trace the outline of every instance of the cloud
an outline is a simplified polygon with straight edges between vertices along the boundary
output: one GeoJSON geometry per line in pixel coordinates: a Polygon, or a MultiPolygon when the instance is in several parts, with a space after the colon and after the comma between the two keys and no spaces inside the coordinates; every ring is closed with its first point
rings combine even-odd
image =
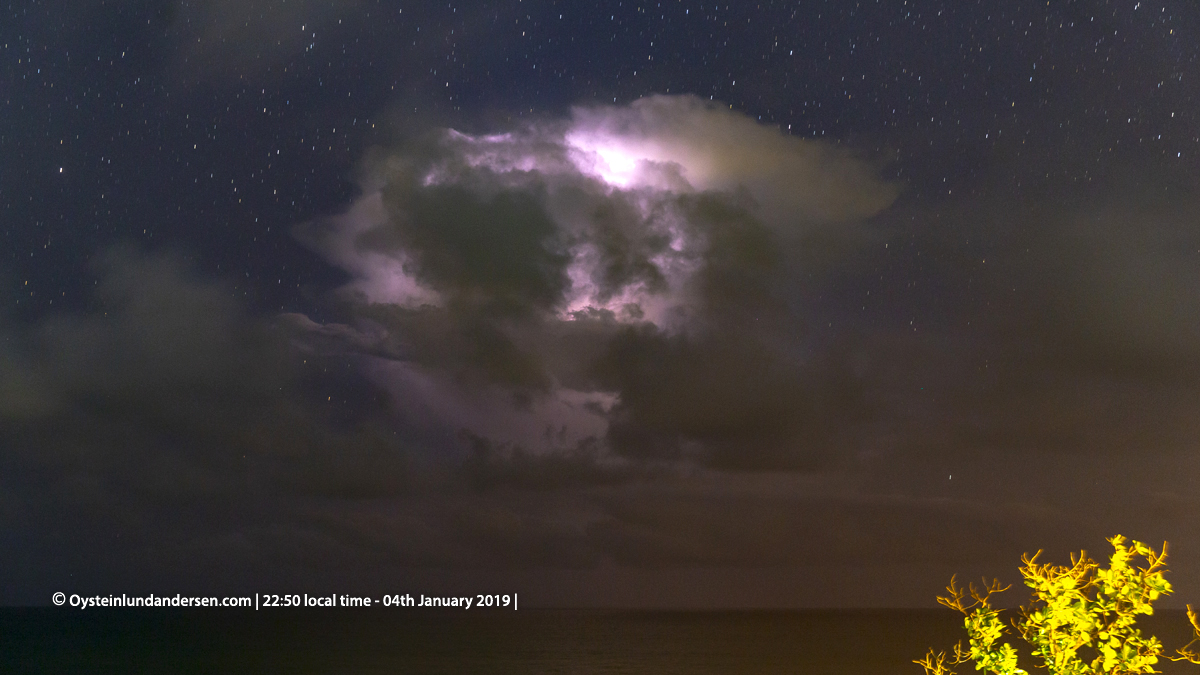
{"type": "MultiPolygon", "coordinates": [[[[366,164],[363,198],[345,214],[298,228],[300,238],[353,276],[336,295],[348,317],[346,327],[305,323],[295,339],[333,340],[374,356],[368,371],[401,416],[443,440],[457,467],[453,500],[421,519],[422,552],[368,534],[373,515],[344,513],[333,520],[405,560],[480,561],[502,568],[559,567],[599,580],[610,570],[802,569],[849,585],[855,568],[902,583],[904,569],[996,574],[1042,544],[1059,558],[1119,530],[1177,539],[1195,429],[1196,326],[1186,251],[1200,250],[1187,223],[1190,205],[1117,184],[1106,201],[1022,201],[993,185],[969,202],[887,208],[897,187],[875,180],[872,165],[829,146],[793,139],[715,106],[686,97],[575,111],[572,117],[486,136],[440,130],[399,149],[382,150],[366,164]],[[729,141],[787,157],[763,166],[803,166],[787,173],[747,168],[729,141]],[[810,174],[842,176],[836,189],[789,182],[810,174]],[[1162,518],[1138,515],[1145,499],[1162,518]]],[[[930,601],[937,586],[918,596],[897,589],[891,597],[930,601]]]]}
{"type": "MultiPolygon", "coordinates": [[[[858,238],[854,224],[888,206],[898,188],[875,177],[876,167],[828,144],[795,138],[692,96],[654,96],[625,107],[576,108],[569,120],[539,122],[508,132],[482,136],[437,130],[399,150],[378,152],[365,164],[364,195],[345,214],[298,228],[299,239],[354,276],[340,294],[357,315],[391,335],[396,366],[377,366],[375,379],[399,402],[426,401],[437,399],[441,417],[497,444],[514,443],[535,454],[555,447],[513,427],[563,429],[577,442],[592,438],[603,450],[625,457],[695,461],[727,467],[815,467],[840,443],[838,424],[863,413],[865,404],[840,379],[838,364],[807,357],[792,336],[803,331],[804,318],[785,294],[799,267],[794,243],[808,236],[858,238]]],[[[329,335],[330,327],[309,326],[309,333],[329,335]]]]}
{"type": "Polygon", "coordinates": [[[930,603],[950,574],[1010,573],[1021,553],[1045,546],[1055,560],[1118,531],[1147,540],[1186,540],[1195,463],[1197,367],[1194,201],[1113,185],[1104,200],[1023,203],[1004,192],[924,209],[905,203],[878,211],[897,188],[874,179],[872,166],[825,144],[796,140],[702,101],[683,97],[581,111],[490,136],[438,130],[365,160],[362,196],[346,212],[297,227],[297,237],[351,277],[321,301],[322,313],[252,317],[226,282],[197,273],[183,254],[116,247],[96,254],[89,272],[97,281],[87,310],[55,312],[30,322],[0,316],[0,568],[24,571],[0,584],[0,597],[42,600],[28,580],[89,579],[96,593],[153,586],[210,591],[266,580],[321,592],[388,580],[433,579],[427,589],[557,583],[546,602],[645,602],[633,589],[672,588],[671,603],[724,602],[768,575],[761,602],[930,603]],[[813,175],[845,163],[849,200],[790,178],[721,160],[723,137],[778,154],[813,175]],[[720,592],[694,588],[679,579],[720,580],[720,592]],[[591,135],[591,150],[572,140],[581,128],[591,135]],[[705,130],[693,148],[681,128],[705,130]]]}
{"type": "Polygon", "coordinates": [[[676,180],[697,190],[731,191],[744,186],[760,203],[767,222],[782,228],[802,228],[814,221],[846,221],[868,217],[887,207],[898,194],[897,186],[881,181],[876,175],[877,167],[833,146],[785,135],[746,116],[692,96],[656,96],[639,99],[626,107],[577,108],[565,142],[608,182],[623,186],[647,184],[669,185],[672,169],[678,172],[676,180]]]}
{"type": "Polygon", "coordinates": [[[35,419],[61,413],[80,398],[116,403],[125,398],[156,401],[165,408],[180,402],[180,396],[196,403],[219,392],[222,397],[253,396],[256,388],[274,386],[280,359],[267,345],[270,339],[242,315],[240,306],[218,286],[199,283],[189,276],[181,256],[169,254],[148,259],[129,247],[114,247],[93,258],[91,266],[98,278],[94,298],[99,310],[84,314],[55,314],[32,330],[17,331],[10,341],[20,346],[9,352],[7,362],[14,390],[21,393],[0,399],[0,411],[14,417],[35,419]]]}
{"type": "MultiPolygon", "coordinates": [[[[861,280],[873,270],[891,270],[872,291],[872,305],[889,311],[870,312],[863,353],[871,364],[870,389],[889,398],[890,422],[919,451],[950,455],[976,449],[1005,453],[1064,453],[1108,458],[1125,453],[1169,453],[1193,445],[1196,429],[1193,400],[1200,387],[1200,317],[1195,310],[1200,284],[1186,271],[1200,244],[1191,224],[1194,195],[1166,195],[1152,178],[1143,186],[1128,180],[1112,181],[1101,189],[1107,196],[1082,198],[1064,187],[1053,201],[1016,202],[1004,189],[918,217],[926,222],[902,231],[899,243],[918,255],[899,255],[882,246],[842,273],[845,279],[861,280]]],[[[829,295],[841,299],[852,313],[867,301],[858,280],[852,288],[826,288],[829,295]]]]}
{"type": "Polygon", "coordinates": [[[90,271],[97,279],[90,310],[57,312],[32,323],[8,321],[0,325],[0,446],[4,446],[4,486],[24,514],[19,521],[4,519],[13,532],[48,533],[39,546],[14,549],[5,557],[9,562],[72,541],[101,540],[51,556],[105,555],[130,547],[160,550],[240,528],[245,520],[272,509],[268,495],[284,501],[325,496],[397,494],[407,490],[409,454],[386,424],[387,410],[359,400],[347,416],[321,393],[338,392],[338,382],[314,367],[329,364],[314,356],[296,359],[280,331],[246,313],[228,284],[199,276],[179,253],[146,254],[131,247],[114,247],[94,256],[90,271]],[[102,533],[122,533],[125,539],[106,539],[102,533]]]}
{"type": "Polygon", "coordinates": [[[254,0],[247,2],[232,0],[202,0],[198,2],[173,2],[170,32],[180,45],[175,67],[212,85],[212,78],[255,79],[266,77],[269,71],[277,70],[275,77],[281,76],[284,66],[318,39],[327,39],[329,31],[344,30],[343,21],[357,25],[363,20],[362,2],[351,0],[334,4],[305,0],[254,0]]]}

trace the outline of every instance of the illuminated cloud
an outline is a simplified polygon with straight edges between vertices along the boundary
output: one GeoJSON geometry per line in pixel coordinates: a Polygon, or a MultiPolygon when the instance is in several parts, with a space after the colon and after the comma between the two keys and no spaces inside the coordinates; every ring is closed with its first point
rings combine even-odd
{"type": "MultiPolygon", "coordinates": [[[[806,361],[787,341],[804,322],[785,293],[800,269],[794,243],[817,231],[833,238],[890,204],[898,188],[875,177],[875,167],[821,142],[795,138],[692,96],[654,96],[623,107],[577,107],[569,120],[537,123],[503,133],[477,135],[441,130],[406,152],[380,153],[367,164],[364,194],[345,214],[298,228],[297,237],[353,276],[341,292],[355,312],[386,333],[391,356],[379,351],[371,373],[406,418],[484,436],[492,441],[547,452],[588,442],[629,457],[687,459],[727,466],[811,466],[826,449],[840,415],[857,413],[854,403],[832,413],[820,411],[827,366],[806,361]]],[[[312,343],[328,339],[333,328],[292,323],[312,343]]]]}
{"type": "MultiPolygon", "coordinates": [[[[648,320],[663,328],[677,309],[694,302],[695,280],[711,237],[688,211],[702,195],[716,195],[770,227],[805,229],[871,216],[893,201],[897,188],[874,177],[872,166],[826,144],[794,138],[693,96],[652,96],[625,107],[576,108],[570,121],[531,126],[516,132],[475,136],[452,130],[442,132],[434,159],[398,156],[376,162],[375,174],[369,177],[366,194],[345,214],[331,221],[301,228],[300,238],[356,277],[349,287],[367,300],[411,307],[442,304],[450,279],[437,276],[449,250],[437,250],[428,221],[449,215],[451,209],[476,201],[481,209],[506,209],[500,202],[527,200],[547,222],[546,236],[524,252],[532,254],[542,245],[553,245],[565,264],[566,283],[542,302],[566,317],[588,310],[611,311],[619,320],[648,320]]],[[[467,255],[467,248],[506,243],[519,228],[510,222],[511,231],[489,232],[490,241],[439,242],[467,255]]],[[[459,259],[460,267],[485,262],[486,251],[474,251],[480,260],[459,259]]],[[[492,260],[488,266],[497,270],[504,265],[492,260]]],[[[465,211],[453,216],[471,218],[465,211]]]]}
{"type": "Polygon", "coordinates": [[[309,223],[296,228],[296,236],[307,245],[320,251],[331,262],[353,275],[353,280],[343,291],[360,297],[370,303],[384,303],[410,307],[440,303],[440,296],[436,291],[420,283],[410,271],[411,263],[403,251],[394,251],[387,254],[361,249],[357,244],[359,237],[386,224],[388,218],[379,191],[368,194],[354,203],[348,211],[324,223],[309,223]]]}
{"type": "Polygon", "coordinates": [[[581,169],[619,187],[691,188],[698,191],[709,190],[730,191],[745,187],[761,205],[763,215],[770,224],[788,228],[811,226],[815,222],[854,220],[874,215],[890,204],[897,194],[896,186],[881,182],[874,174],[875,167],[829,145],[794,137],[695,96],[660,96],[643,98],[626,107],[577,108],[565,139],[581,169]]]}

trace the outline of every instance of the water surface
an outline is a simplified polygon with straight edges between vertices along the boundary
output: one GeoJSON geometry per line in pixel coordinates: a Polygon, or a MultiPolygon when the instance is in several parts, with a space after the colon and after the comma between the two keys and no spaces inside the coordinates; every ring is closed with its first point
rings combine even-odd
{"type": "MultiPolygon", "coordinates": [[[[922,675],[922,669],[911,662],[931,646],[946,650],[962,637],[962,617],[948,610],[860,610],[732,612],[653,612],[529,610],[388,611],[379,609],[221,610],[106,609],[87,610],[39,609],[0,609],[0,671],[19,673],[220,673],[357,674],[410,673],[486,675],[552,673],[586,675],[615,673],[657,675],[779,674],[834,675],[922,675]]],[[[1138,624],[1173,649],[1187,642],[1191,631],[1182,612],[1162,612],[1138,624]]],[[[1161,669],[1170,674],[1200,673],[1200,666],[1167,663],[1161,669]]],[[[959,665],[958,674],[976,673],[972,665],[959,665]]]]}

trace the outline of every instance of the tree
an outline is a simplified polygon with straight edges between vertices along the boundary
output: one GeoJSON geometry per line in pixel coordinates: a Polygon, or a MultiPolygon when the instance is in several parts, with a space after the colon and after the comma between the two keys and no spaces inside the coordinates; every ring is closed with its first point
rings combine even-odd
{"type": "MultiPolygon", "coordinates": [[[[1051,675],[1127,675],[1159,672],[1154,669],[1164,646],[1154,636],[1144,637],[1134,626],[1137,616],[1153,614],[1152,602],[1172,589],[1164,577],[1167,548],[1165,541],[1161,553],[1136,540],[1127,546],[1125,537],[1117,535],[1107,540],[1115,547],[1107,569],[1101,568],[1082,551],[1069,567],[1037,563],[1040,553],[1022,556],[1024,583],[1033,590],[1034,600],[1012,623],[1051,675]]],[[[913,662],[923,666],[927,675],[954,675],[949,666],[973,661],[976,669],[1000,675],[1027,675],[1017,664],[1018,652],[1010,643],[996,644],[1006,630],[997,610],[988,603],[991,595],[1007,590],[997,579],[978,588],[970,583],[966,589],[958,588],[953,577],[946,597],[938,597],[938,603],[963,613],[970,646],[956,645],[949,664],[945,652],[935,653],[931,648],[924,659],[913,662]]],[[[1188,605],[1188,616],[1197,637],[1170,659],[1200,663],[1200,653],[1191,648],[1200,638],[1200,620],[1188,605]]]]}

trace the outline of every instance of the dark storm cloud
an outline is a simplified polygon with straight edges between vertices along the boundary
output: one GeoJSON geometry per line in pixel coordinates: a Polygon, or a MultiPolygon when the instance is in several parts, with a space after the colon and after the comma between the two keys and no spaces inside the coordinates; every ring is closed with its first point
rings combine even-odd
{"type": "Polygon", "coordinates": [[[62,413],[77,398],[104,400],[169,398],[201,392],[237,397],[242,390],[251,396],[256,387],[272,387],[278,359],[261,359],[266,338],[240,317],[240,305],[216,287],[196,283],[180,270],[184,263],[176,256],[145,258],[128,247],[105,250],[91,262],[98,279],[94,294],[97,310],[83,314],[56,314],[33,329],[18,331],[11,341],[6,381],[28,383],[4,398],[3,411],[10,416],[29,419],[62,413]]]}
{"type": "MultiPolygon", "coordinates": [[[[408,493],[415,472],[407,444],[388,423],[390,413],[369,384],[337,359],[294,350],[284,331],[246,313],[231,284],[198,276],[182,255],[116,247],[94,257],[90,268],[97,281],[89,310],[54,313],[31,324],[7,318],[0,327],[0,483],[6,496],[0,508],[9,544],[0,556],[0,568],[27,571],[23,579],[47,573],[89,584],[147,588],[161,582],[198,588],[230,587],[262,564],[305,566],[305,547],[316,547],[316,556],[336,554],[341,543],[326,538],[312,543],[302,504],[309,501],[379,499],[408,493]]],[[[28,588],[13,576],[3,582],[4,597],[29,603],[28,588]]]]}
{"type": "MultiPolygon", "coordinates": [[[[1095,548],[1109,529],[1097,526],[1092,502],[1107,494],[1106,524],[1140,527],[1144,539],[1170,533],[1189,509],[1187,473],[1174,464],[1177,480],[1160,482],[1152,496],[1127,486],[1151,484],[1170,456],[1081,472],[1081,487],[1066,491],[1051,478],[1079,462],[1078,456],[1041,457],[1022,469],[1001,453],[931,447],[898,465],[885,436],[895,433],[906,451],[938,436],[930,430],[955,419],[924,402],[895,405],[910,427],[890,428],[861,411],[862,401],[880,399],[878,391],[837,391],[836,386],[863,378],[818,371],[813,358],[788,370],[768,339],[781,335],[725,319],[720,304],[701,304],[701,317],[722,329],[674,332],[596,312],[568,320],[502,313],[546,372],[561,374],[578,398],[513,403],[510,384],[491,399],[487,383],[513,381],[492,373],[445,379],[409,373],[397,386],[392,368],[485,368],[456,353],[463,345],[448,341],[446,361],[431,361],[416,335],[442,307],[360,306],[356,324],[315,324],[301,315],[285,315],[266,324],[244,314],[229,285],[200,277],[177,255],[147,255],[125,247],[96,256],[95,309],[4,329],[4,445],[1,514],[11,523],[5,568],[22,570],[40,555],[101,593],[116,583],[132,588],[191,585],[204,590],[240,587],[266,569],[274,583],[380,589],[362,581],[362,569],[373,579],[419,578],[422,569],[450,591],[481,574],[519,575],[531,570],[576,575],[545,602],[647,603],[646,597],[590,593],[627,574],[717,574],[718,570],[837,578],[861,566],[878,583],[910,583],[912,570],[926,570],[928,589],[886,596],[916,603],[930,599],[951,572],[1006,571],[987,567],[1038,545],[1095,548]],[[360,401],[349,418],[330,413],[328,398],[378,391],[362,378],[339,382],[323,372],[364,372],[425,406],[435,432],[424,435],[402,400],[360,401]],[[885,451],[873,460],[889,480],[830,460],[860,457],[864,448],[885,451]],[[503,441],[469,429],[498,410],[496,427],[519,441],[503,441]],[[948,491],[939,463],[948,460],[968,493],[948,491]],[[522,410],[543,425],[528,429],[502,426],[522,410]],[[586,397],[591,385],[622,393],[619,400],[586,397]],[[818,471],[796,459],[824,457],[834,470],[818,471]],[[747,472],[761,466],[807,471],[747,472]]],[[[787,602],[810,604],[845,596],[803,586],[787,602]]],[[[718,597],[704,588],[661,597],[703,603],[718,597]]],[[[955,404],[981,415],[999,399],[969,398],[955,404]]],[[[855,372],[855,358],[825,355],[824,360],[855,372]]],[[[902,373],[935,367],[928,362],[891,366],[902,373]]],[[[931,354],[930,344],[910,345],[900,355],[931,354]]],[[[951,391],[971,392],[951,373],[951,391]]],[[[1026,435],[1046,433],[1034,417],[1026,435]]],[[[860,344],[882,362],[883,348],[860,344]]]]}
{"type": "Polygon", "coordinates": [[[498,311],[526,307],[541,309],[550,307],[560,300],[568,282],[565,274],[567,256],[555,249],[556,225],[539,202],[538,196],[519,191],[501,190],[489,195],[479,195],[477,191],[455,186],[435,186],[417,190],[410,186],[390,186],[384,193],[386,203],[398,205],[394,210],[396,226],[389,232],[396,237],[393,248],[411,253],[416,280],[452,297],[451,302],[470,303],[478,299],[496,307],[498,311]]]}
{"type": "MultiPolygon", "coordinates": [[[[797,140],[694,97],[651,97],[626,108],[579,109],[571,121],[537,124],[512,133],[474,137],[451,131],[433,135],[407,151],[379,155],[368,165],[365,196],[346,216],[300,229],[301,239],[356,275],[345,291],[355,314],[385,328],[407,368],[459,388],[450,398],[471,399],[508,392],[515,407],[491,415],[519,419],[530,429],[567,427],[577,442],[592,438],[603,450],[630,458],[695,461],[727,468],[814,467],[853,440],[847,430],[867,412],[859,386],[836,358],[805,353],[805,318],[785,292],[800,267],[795,252],[809,236],[852,242],[864,239],[858,221],[891,202],[896,188],[873,177],[870,166],[821,143],[797,140]],[[584,433],[560,412],[574,407],[590,428],[584,433]]],[[[495,428],[477,420],[466,431],[495,441],[548,447],[533,434],[495,428]]],[[[835,245],[821,255],[841,255],[835,245]]]]}
{"type": "Polygon", "coordinates": [[[910,234],[906,248],[923,252],[921,259],[899,263],[896,254],[882,247],[859,258],[859,272],[904,264],[903,285],[924,290],[883,289],[884,300],[873,301],[858,289],[859,302],[890,303],[892,317],[869,328],[870,389],[889,396],[890,419],[914,445],[950,454],[981,448],[1004,452],[1160,452],[1190,446],[1196,430],[1191,402],[1200,391],[1200,317],[1196,310],[1200,287],[1191,271],[1200,245],[1194,221],[1195,197],[1182,190],[1167,197],[1152,179],[1143,187],[1132,181],[1110,181],[1107,196],[1073,203],[1070,189],[1060,190],[1064,203],[1054,205],[1040,200],[1005,204],[987,199],[944,209],[910,234]]]}
{"type": "Polygon", "coordinates": [[[866,404],[858,383],[836,363],[825,369],[813,364],[798,365],[746,332],[724,330],[701,337],[668,336],[655,332],[629,329],[616,336],[594,367],[599,382],[620,392],[620,402],[610,414],[609,440],[621,454],[651,458],[688,458],[725,469],[811,469],[855,448],[855,425],[865,420],[866,404]]]}
{"type": "MultiPolygon", "coordinates": [[[[1199,388],[1195,200],[1185,189],[1163,196],[1152,178],[1111,177],[1102,189],[1047,184],[1022,193],[999,182],[981,182],[982,196],[916,207],[911,200],[888,208],[897,188],[869,177],[873,166],[829,147],[799,142],[693,99],[658,98],[631,108],[602,108],[496,135],[435,134],[405,150],[381,151],[368,163],[363,196],[346,214],[298,229],[301,239],[354,276],[337,294],[348,323],[323,325],[300,319],[293,338],[331,352],[374,353],[369,378],[389,392],[398,415],[454,440],[453,500],[427,509],[401,533],[372,534],[373,510],[326,513],[326,527],[369,541],[402,561],[437,560],[439,565],[574,569],[591,580],[618,570],[802,569],[831,579],[853,568],[897,584],[915,570],[973,573],[1005,571],[991,564],[1043,546],[1060,558],[1073,548],[1095,548],[1113,531],[1137,532],[1142,539],[1176,538],[1190,488],[1199,388]],[[760,154],[762,166],[722,161],[724,136],[745,141],[733,159],[760,154]],[[826,163],[846,182],[831,191],[807,183],[826,163]],[[705,130],[717,140],[685,144],[705,130]]],[[[904,602],[932,598],[938,584],[904,602]]]]}
{"type": "Polygon", "coordinates": [[[246,486],[261,482],[264,488],[289,493],[394,492],[404,480],[404,459],[390,432],[372,428],[370,406],[360,410],[349,430],[314,401],[306,401],[305,371],[294,362],[282,334],[245,314],[228,285],[197,277],[179,254],[144,255],[131,248],[113,248],[95,257],[92,266],[97,279],[91,311],[54,314],[33,325],[12,323],[5,327],[0,411],[9,458],[50,482],[43,487],[55,492],[93,484],[98,499],[134,495],[175,500],[245,497],[246,486]]]}
{"type": "MultiPolygon", "coordinates": [[[[1175,449],[1194,429],[1188,401],[1197,385],[1198,285],[1189,275],[1191,251],[1199,250],[1186,199],[1164,200],[1152,190],[1121,182],[1106,203],[1018,201],[1002,193],[917,214],[898,209],[863,224],[896,190],[869,177],[868,167],[826,147],[792,139],[693,98],[654,97],[629,107],[577,110],[574,120],[491,136],[435,135],[410,150],[376,156],[366,196],[346,216],[301,230],[304,240],[356,275],[345,291],[355,314],[386,334],[390,353],[429,381],[454,381],[441,395],[446,408],[467,409],[462,399],[510,400],[515,407],[492,417],[524,418],[524,433],[457,414],[445,418],[493,441],[548,447],[534,430],[573,426],[552,403],[565,391],[594,398],[576,409],[589,428],[575,434],[625,458],[693,461],[723,469],[811,469],[877,455],[936,457],[983,450],[1004,452],[1127,450],[1139,444],[1175,449]],[[828,163],[839,180],[833,192],[807,184],[828,163]],[[749,169],[745,157],[757,152],[763,162],[749,169]]],[[[397,401],[413,385],[392,382],[397,401]]]]}
{"type": "MultiPolygon", "coordinates": [[[[828,161],[855,165],[849,185],[825,203],[822,189],[777,197],[789,181],[720,163],[720,153],[659,141],[644,121],[600,134],[596,116],[622,120],[629,108],[578,113],[591,126],[549,121],[495,136],[436,133],[401,151],[380,151],[364,164],[364,195],[344,214],[297,227],[299,238],[351,274],[351,281],[322,300],[328,321],[293,312],[262,319],[249,316],[231,284],[197,275],[183,256],[115,247],[96,256],[90,309],[52,313],[30,324],[7,318],[0,331],[0,515],[11,524],[0,563],[17,570],[54,558],[66,573],[146,585],[157,568],[209,591],[257,578],[381,590],[361,580],[444,572],[448,590],[491,573],[509,581],[535,569],[570,575],[550,602],[609,603],[597,589],[627,574],[788,571],[846,583],[852,569],[886,585],[920,569],[931,585],[893,602],[928,602],[951,572],[974,574],[1039,547],[1094,548],[1115,530],[1174,540],[1192,506],[1198,363],[1195,198],[1114,181],[1104,199],[1018,200],[1004,193],[927,209],[886,205],[896,191],[847,154],[761,129],[736,135],[779,166],[817,164],[794,174],[801,183],[828,161]]],[[[635,108],[636,117],[672,114],[718,137],[749,122],[696,100],[665,100],[635,108]]],[[[849,596],[806,587],[787,596],[801,605],[849,596]]]]}

